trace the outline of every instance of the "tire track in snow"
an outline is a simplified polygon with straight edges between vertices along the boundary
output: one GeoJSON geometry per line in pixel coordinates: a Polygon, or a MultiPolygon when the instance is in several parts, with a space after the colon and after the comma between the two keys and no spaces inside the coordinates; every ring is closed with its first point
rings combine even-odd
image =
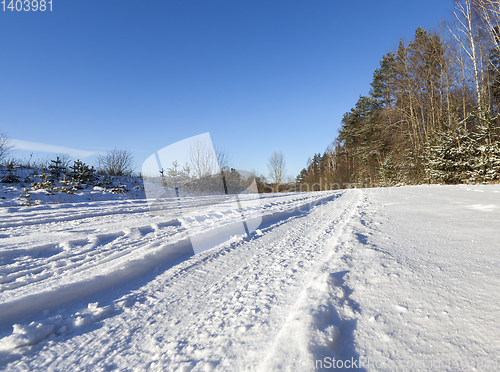
{"type": "MultiPolygon", "coordinates": [[[[236,365],[243,368],[224,367],[224,355],[244,356],[248,347],[253,348],[255,353],[262,353],[263,344],[254,334],[265,328],[270,342],[287,315],[303,285],[303,277],[325,253],[330,248],[324,244],[325,239],[335,232],[353,203],[353,193],[340,191],[329,193],[313,193],[314,198],[294,198],[309,203],[285,202],[263,208],[269,215],[267,224],[250,239],[236,238],[216,248],[193,257],[162,273],[158,273],[151,282],[115,300],[110,308],[114,310],[106,317],[104,329],[116,355],[136,352],[147,353],[157,350],[157,345],[151,344],[153,339],[176,340],[162,345],[165,351],[164,369],[174,369],[190,363],[199,363],[199,369],[217,365],[223,370],[244,370],[244,361],[236,361],[236,365]],[[135,342],[131,346],[127,335],[133,333],[135,342]],[[315,201],[324,203],[316,208],[309,204],[315,201]],[[200,345],[204,345],[204,349],[193,352],[200,345]],[[295,213],[289,211],[290,207],[295,207],[295,213]],[[173,349],[174,354],[166,352],[173,349]],[[144,350],[146,344],[150,350],[144,350]]],[[[71,337],[66,342],[77,342],[78,346],[70,347],[71,353],[61,359],[58,368],[65,369],[63,360],[74,360],[74,353],[82,349],[80,339],[71,337]]],[[[158,358],[153,354],[149,363],[153,363],[158,358]]],[[[99,346],[95,356],[104,351],[99,346]]],[[[87,339],[94,339],[91,335],[81,335],[87,339]]],[[[260,359],[256,357],[254,368],[256,368],[260,359]]],[[[39,355],[34,359],[39,360],[43,356],[39,355]]]]}
{"type": "MultiPolygon", "coordinates": [[[[241,370],[255,370],[266,354],[277,333],[281,328],[297,299],[309,274],[332,248],[328,241],[337,234],[339,227],[356,204],[357,192],[349,192],[320,207],[275,223],[262,230],[260,235],[249,241],[233,243],[230,247],[225,246],[197,257],[197,266],[188,266],[187,261],[179,266],[177,276],[156,281],[148,288],[126,299],[127,303],[134,302],[134,298],[143,298],[143,303],[130,306],[128,316],[134,308],[134,318],[128,320],[132,325],[141,321],[146,326],[136,333],[137,344],[124,346],[118,341],[111,347],[119,353],[131,352],[130,348],[138,348],[147,355],[150,351],[140,347],[156,339],[165,341],[151,344],[151,350],[159,350],[160,356],[152,355],[149,363],[134,366],[162,370],[192,369],[199,370],[214,368],[228,371],[241,370]],[[254,358],[254,364],[248,364],[249,358],[254,358]],[[233,360],[230,365],[224,363],[228,360],[233,360]]],[[[124,320],[116,319],[115,326],[107,329],[112,338],[119,340],[124,320]]]]}
{"type": "Polygon", "coordinates": [[[130,231],[117,231],[112,233],[92,235],[86,238],[67,241],[29,249],[22,249],[6,251],[0,251],[0,260],[5,262],[5,257],[10,258],[11,264],[2,266],[0,280],[0,293],[15,289],[54,276],[57,281],[67,272],[73,275],[97,266],[102,265],[122,257],[147,244],[142,238],[147,238],[147,234],[154,233],[156,239],[166,240],[179,232],[178,228],[169,229],[162,231],[164,227],[181,225],[173,223],[174,224],[165,224],[161,227],[149,225],[145,227],[137,229],[141,234],[135,234],[130,231]],[[43,277],[34,277],[38,273],[43,273],[43,277]],[[40,259],[40,251],[44,257],[40,259]],[[44,254],[48,250],[50,254],[44,254]]]}
{"type": "MultiPolygon", "coordinates": [[[[104,234],[94,234],[90,237],[66,240],[55,244],[58,250],[63,246],[63,250],[46,258],[34,257],[30,259],[29,255],[18,262],[14,258],[14,250],[9,250],[6,256],[15,261],[8,267],[3,267],[3,274],[0,278],[3,284],[0,288],[0,323],[5,323],[14,317],[18,317],[29,312],[41,311],[48,306],[53,307],[81,296],[87,295],[140,275],[169,260],[175,260],[181,255],[188,257],[192,255],[192,249],[183,227],[178,224],[166,222],[160,222],[155,225],[146,225],[104,234]],[[154,237],[148,241],[146,237],[154,233],[154,237]],[[165,233],[160,233],[163,228],[171,229],[165,233]]],[[[263,205],[266,223],[285,218],[297,213],[302,213],[313,205],[328,200],[331,196],[317,195],[291,194],[263,205]],[[285,208],[294,206],[291,212],[285,208]]],[[[42,217],[39,223],[51,224],[53,220],[42,217]]],[[[30,248],[19,250],[20,254],[38,250],[30,248]]],[[[89,219],[97,222],[102,219],[102,215],[89,219]]],[[[26,244],[30,245],[30,240],[26,239],[26,244]]]]}
{"type": "Polygon", "coordinates": [[[332,236],[330,236],[327,243],[331,248],[324,258],[315,265],[308,273],[305,279],[306,283],[282,326],[259,367],[259,371],[279,371],[320,370],[332,368],[332,363],[343,358],[340,345],[348,338],[352,337],[352,321],[360,306],[349,298],[350,288],[345,285],[343,277],[349,272],[340,270],[348,268],[341,261],[349,258],[349,254],[342,245],[342,238],[351,233],[348,226],[355,217],[357,212],[361,205],[363,196],[361,190],[353,190],[357,195],[356,200],[347,212],[332,236]],[[352,316],[342,316],[338,313],[341,308],[346,313],[352,316]]]}
{"type": "Polygon", "coordinates": [[[61,204],[55,206],[51,205],[47,205],[28,207],[13,207],[4,209],[4,213],[0,214],[0,229],[15,228],[19,227],[70,221],[114,215],[132,214],[149,212],[149,208],[145,200],[98,202],[61,204]]]}

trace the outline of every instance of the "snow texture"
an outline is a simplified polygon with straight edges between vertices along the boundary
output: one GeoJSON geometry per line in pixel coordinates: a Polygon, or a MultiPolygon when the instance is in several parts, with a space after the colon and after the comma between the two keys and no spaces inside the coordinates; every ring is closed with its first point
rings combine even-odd
{"type": "Polygon", "coordinates": [[[228,203],[213,205],[176,219],[150,213],[145,199],[96,200],[22,207],[6,202],[0,209],[0,368],[11,371],[81,370],[166,371],[298,371],[334,370],[391,371],[395,370],[442,371],[497,370],[500,347],[499,273],[498,230],[500,219],[500,186],[422,186],[261,195],[260,207],[245,211],[245,218],[261,217],[261,225],[249,236],[243,231],[221,234],[227,238],[210,240],[212,248],[196,254],[190,241],[194,237],[219,237],[218,232],[240,220],[242,214],[228,203]]]}

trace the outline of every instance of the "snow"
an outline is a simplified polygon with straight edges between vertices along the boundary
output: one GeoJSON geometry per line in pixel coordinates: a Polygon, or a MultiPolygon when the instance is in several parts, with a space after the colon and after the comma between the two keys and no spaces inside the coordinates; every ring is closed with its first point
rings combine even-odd
{"type": "MultiPolygon", "coordinates": [[[[39,176],[43,171],[39,169],[30,169],[18,167],[14,169],[13,174],[16,175],[20,182],[12,183],[1,183],[10,173],[5,166],[0,165],[0,207],[9,207],[14,208],[22,206],[27,203],[26,198],[21,197],[25,189],[29,190],[32,207],[40,207],[45,208],[46,205],[66,205],[74,203],[105,201],[121,201],[140,200],[145,198],[145,192],[143,182],[140,178],[136,177],[120,176],[109,177],[97,176],[96,183],[104,183],[106,177],[109,182],[106,187],[95,185],[89,185],[71,194],[60,192],[50,192],[46,189],[35,189],[30,187],[33,181],[40,182],[41,178],[39,176]],[[116,188],[121,185],[126,187],[123,193],[113,192],[113,188],[116,188]]],[[[57,182],[54,186],[62,186],[61,182],[57,182]]]]}
{"type": "Polygon", "coordinates": [[[354,231],[361,239],[352,240],[353,247],[365,247],[366,253],[359,248],[353,256],[357,269],[352,279],[353,299],[363,303],[364,316],[360,318],[354,334],[360,354],[383,364],[378,370],[390,370],[390,363],[398,369],[449,370],[497,370],[500,345],[500,327],[497,320],[500,313],[497,305],[500,299],[497,288],[499,283],[500,255],[498,251],[498,230],[500,219],[498,186],[464,186],[411,187],[391,190],[390,194],[368,192],[371,200],[364,209],[368,211],[354,231]],[[470,208],[477,205],[490,206],[489,208],[470,208]]]}
{"type": "Polygon", "coordinates": [[[260,200],[245,210],[244,219],[258,221],[250,235],[236,227],[243,217],[233,201],[196,209],[181,218],[149,213],[147,201],[121,195],[113,201],[101,196],[90,202],[83,195],[78,201],[22,207],[11,197],[0,208],[0,368],[15,371],[21,370],[228,371],[306,371],[338,369],[375,371],[410,370],[498,370],[500,343],[499,307],[500,259],[497,240],[500,217],[500,185],[462,185],[458,186],[424,186],[260,195],[260,200]],[[201,250],[194,249],[193,238],[207,245],[201,250]]]}

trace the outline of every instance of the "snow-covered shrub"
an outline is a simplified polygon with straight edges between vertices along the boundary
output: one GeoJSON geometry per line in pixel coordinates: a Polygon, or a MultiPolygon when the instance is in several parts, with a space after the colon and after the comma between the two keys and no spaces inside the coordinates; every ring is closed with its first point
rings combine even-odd
{"type": "Polygon", "coordinates": [[[70,175],[77,183],[87,185],[93,185],[98,178],[96,175],[96,172],[93,166],[91,167],[78,160],[70,167],[70,175]]]}
{"type": "Polygon", "coordinates": [[[16,183],[20,182],[20,178],[19,177],[16,173],[15,170],[15,166],[13,162],[12,161],[8,163],[6,167],[7,174],[6,176],[2,178],[2,182],[5,183],[16,183]]]}
{"type": "Polygon", "coordinates": [[[426,173],[429,181],[449,184],[490,182],[496,180],[500,177],[500,149],[499,142],[495,141],[492,134],[498,129],[494,123],[495,119],[484,113],[484,109],[480,109],[470,115],[466,120],[472,120],[471,129],[467,129],[462,121],[455,130],[435,131],[426,146],[426,173]]]}

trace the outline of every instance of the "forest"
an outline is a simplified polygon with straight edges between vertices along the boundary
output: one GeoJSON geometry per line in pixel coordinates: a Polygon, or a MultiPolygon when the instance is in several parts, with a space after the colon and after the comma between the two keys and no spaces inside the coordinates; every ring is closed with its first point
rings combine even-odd
{"type": "Polygon", "coordinates": [[[451,20],[443,23],[434,31],[418,28],[412,40],[407,43],[400,39],[398,47],[382,56],[379,67],[374,71],[368,94],[360,97],[354,107],[344,114],[337,136],[324,152],[315,154],[296,178],[296,189],[303,191],[314,191],[355,187],[376,187],[433,183],[447,184],[500,182],[500,0],[463,0],[457,2],[451,20]]]}

